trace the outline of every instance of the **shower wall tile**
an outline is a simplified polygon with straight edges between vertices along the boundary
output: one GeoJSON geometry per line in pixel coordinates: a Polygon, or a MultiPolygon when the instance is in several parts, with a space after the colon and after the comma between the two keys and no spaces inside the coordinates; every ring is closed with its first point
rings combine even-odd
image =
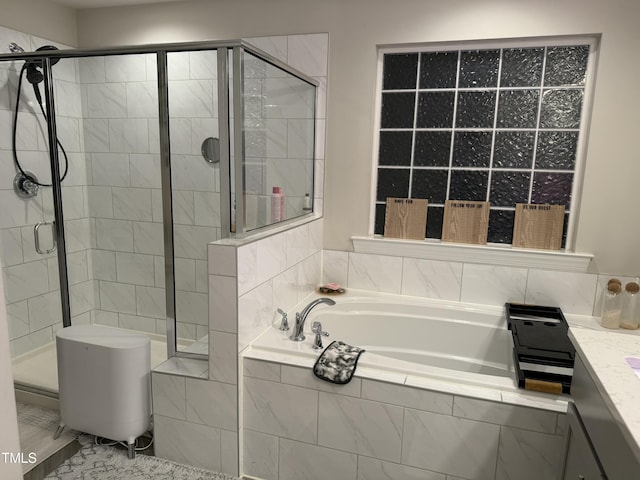
{"type": "Polygon", "coordinates": [[[151,154],[131,154],[129,157],[129,169],[131,177],[131,186],[141,188],[161,188],[161,164],[159,155],[151,154]]]}
{"type": "Polygon", "coordinates": [[[203,226],[207,226],[220,227],[220,195],[216,193],[200,192],[194,192],[194,220],[196,225],[203,226]]]}
{"type": "Polygon", "coordinates": [[[115,153],[147,153],[149,147],[148,130],[148,123],[146,119],[109,119],[109,140],[110,152],[115,153]]]}
{"type": "Polygon", "coordinates": [[[206,227],[182,225],[174,225],[174,249],[176,257],[189,258],[200,260],[207,260],[207,244],[218,239],[220,235],[219,229],[211,227],[206,227]]]}
{"type": "Polygon", "coordinates": [[[30,332],[34,332],[63,321],[60,303],[60,291],[55,291],[47,294],[28,299],[29,325],[30,332]]]}
{"type": "Polygon", "coordinates": [[[176,291],[176,308],[178,317],[188,319],[192,323],[203,325],[208,325],[208,294],[194,292],[176,291]]]}
{"type": "Polygon", "coordinates": [[[134,240],[133,245],[134,246],[133,251],[140,253],[164,256],[164,240],[162,224],[160,223],[144,222],[132,222],[132,227],[134,240]]]}
{"type": "Polygon", "coordinates": [[[148,54],[128,54],[119,56],[108,56],[104,58],[105,64],[105,68],[106,82],[129,82],[144,81],[147,79],[146,68],[146,57],[156,55],[148,54]]]}
{"type": "MultiPolygon", "coordinates": [[[[133,252],[134,248],[134,229],[131,221],[102,219],[98,218],[96,221],[96,225],[97,247],[101,249],[128,252],[133,252]]],[[[139,252],[142,253],[152,253],[150,252],[139,252]]]]}
{"type": "Polygon", "coordinates": [[[99,288],[101,307],[104,310],[115,312],[136,315],[136,286],[113,282],[99,281],[99,288]]]}
{"type": "MultiPolygon", "coordinates": [[[[159,118],[158,109],[157,85],[155,81],[152,82],[140,82],[126,83],[126,94],[128,99],[135,99],[135,101],[128,101],[126,106],[128,118],[155,119],[159,118]]],[[[157,119],[154,123],[157,125],[157,119]]]]}
{"type": "Polygon", "coordinates": [[[118,313],[119,318],[118,325],[121,329],[122,328],[150,333],[156,333],[156,319],[147,317],[118,313]]]}
{"type": "Polygon", "coordinates": [[[176,290],[195,291],[196,287],[195,260],[188,259],[174,258],[174,279],[176,290]]]}
{"type": "Polygon", "coordinates": [[[85,218],[80,219],[65,221],[65,231],[67,252],[70,253],[85,250],[92,247],[92,242],[89,219],[85,218]]]}
{"type": "Polygon", "coordinates": [[[78,284],[71,285],[69,291],[71,313],[74,317],[89,312],[95,307],[94,288],[93,281],[86,281],[78,284]]]}
{"type": "MultiPolygon", "coordinates": [[[[56,96],[56,114],[65,117],[72,117],[76,119],[82,118],[82,109],[80,85],[74,82],[58,81],[55,84],[55,88],[54,92],[56,96]]],[[[66,142],[64,144],[66,147],[66,142]]]]}
{"type": "Polygon", "coordinates": [[[88,84],[82,87],[86,95],[86,115],[90,118],[126,118],[127,114],[126,99],[126,88],[124,83],[99,83],[97,84],[88,84]]]}
{"type": "Polygon", "coordinates": [[[217,108],[217,95],[213,92],[217,92],[217,85],[215,81],[209,80],[185,80],[181,81],[175,81],[170,84],[169,91],[169,108],[173,117],[199,117],[212,118],[217,108]]]}
{"type": "Polygon", "coordinates": [[[155,281],[153,256],[148,255],[120,252],[116,252],[116,277],[118,282],[139,285],[154,286],[155,281]]]}
{"type": "Polygon", "coordinates": [[[91,271],[94,279],[99,280],[116,281],[116,252],[108,250],[91,249],[92,261],[92,266],[91,271]]]}
{"type": "Polygon", "coordinates": [[[24,262],[23,261],[22,236],[20,228],[10,228],[6,229],[0,229],[0,260],[5,267],[19,264],[24,262]]]}
{"type": "Polygon", "coordinates": [[[9,332],[9,339],[12,340],[28,335],[30,333],[29,324],[28,302],[26,300],[7,305],[7,313],[9,332]]]}
{"type": "Polygon", "coordinates": [[[92,182],[94,185],[117,186],[126,187],[130,186],[129,163],[129,159],[128,155],[120,153],[93,153],[91,156],[92,182]]]}
{"type": "Polygon", "coordinates": [[[89,216],[97,218],[106,218],[111,219],[114,215],[113,209],[112,190],[110,186],[95,186],[89,185],[87,188],[87,193],[89,216]]]}
{"type": "Polygon", "coordinates": [[[112,191],[114,218],[122,220],[134,220],[144,222],[148,222],[152,221],[151,191],[147,189],[125,188],[113,187],[112,191]]]}
{"type": "Polygon", "coordinates": [[[205,50],[201,51],[197,51],[189,52],[188,56],[189,68],[189,75],[191,79],[217,79],[217,51],[213,50],[205,50]]]}
{"type": "Polygon", "coordinates": [[[16,339],[10,342],[11,357],[14,357],[33,350],[53,341],[53,332],[52,327],[47,327],[16,339]]]}
{"type": "Polygon", "coordinates": [[[2,190],[0,193],[0,203],[3,207],[0,211],[0,229],[18,227],[29,224],[32,225],[42,220],[42,206],[39,198],[25,199],[20,198],[11,190],[2,190]]]}
{"type": "Polygon", "coordinates": [[[98,83],[104,83],[106,80],[106,74],[105,57],[101,57],[87,57],[78,59],[79,80],[81,84],[98,83]]]}
{"type": "Polygon", "coordinates": [[[106,119],[87,119],[89,118],[83,120],[84,141],[86,152],[105,153],[109,152],[109,121],[106,119]]]}
{"type": "Polygon", "coordinates": [[[47,293],[49,290],[48,271],[46,259],[4,268],[5,291],[7,303],[12,303],[47,293]]]}
{"type": "Polygon", "coordinates": [[[135,296],[137,312],[138,315],[160,319],[166,319],[166,296],[164,288],[137,286],[135,288],[135,296]]]}
{"type": "Polygon", "coordinates": [[[73,285],[89,280],[88,261],[87,255],[88,251],[84,250],[74,253],[67,253],[67,264],[69,283],[73,285]]]}

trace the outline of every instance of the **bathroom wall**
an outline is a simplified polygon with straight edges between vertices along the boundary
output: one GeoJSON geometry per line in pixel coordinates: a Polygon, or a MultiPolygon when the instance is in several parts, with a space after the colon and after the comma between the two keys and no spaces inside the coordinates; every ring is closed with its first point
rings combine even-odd
{"type": "Polygon", "coordinates": [[[602,34],[582,201],[577,229],[576,251],[594,253],[597,259],[591,267],[593,273],[635,275],[640,271],[640,260],[636,246],[640,225],[626,220],[635,216],[636,185],[633,179],[640,175],[633,133],[640,129],[640,120],[637,115],[638,92],[635,86],[640,67],[632,59],[640,39],[636,20],[640,14],[640,4],[633,0],[620,0],[604,3],[600,0],[571,0],[560,2],[550,0],[427,2],[370,0],[307,2],[276,0],[267,3],[244,0],[211,2],[192,1],[140,7],[85,10],[78,12],[79,40],[82,45],[122,44],[172,40],[189,40],[322,31],[330,35],[330,66],[327,141],[327,177],[325,249],[351,250],[350,236],[368,234],[370,212],[375,82],[377,62],[376,47],[382,45],[598,33],[602,34]]]}

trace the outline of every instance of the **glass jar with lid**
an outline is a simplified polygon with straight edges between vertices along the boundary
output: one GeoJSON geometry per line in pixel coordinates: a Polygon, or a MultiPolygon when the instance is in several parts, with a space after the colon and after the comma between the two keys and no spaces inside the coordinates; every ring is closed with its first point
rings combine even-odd
{"type": "Polygon", "coordinates": [[[620,284],[615,282],[610,282],[607,286],[607,288],[604,292],[603,297],[601,321],[601,325],[606,328],[619,328],[622,310],[622,301],[621,291],[622,289],[620,284]]]}
{"type": "Polygon", "coordinates": [[[625,289],[622,293],[622,309],[620,321],[620,327],[628,329],[638,329],[640,322],[640,285],[635,282],[630,282],[625,285],[625,289]]]}

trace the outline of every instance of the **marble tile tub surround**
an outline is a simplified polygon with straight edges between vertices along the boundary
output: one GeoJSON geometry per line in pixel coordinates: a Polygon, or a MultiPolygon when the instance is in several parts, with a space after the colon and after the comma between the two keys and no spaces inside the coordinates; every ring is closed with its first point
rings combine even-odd
{"type": "MultiPolygon", "coordinates": [[[[502,305],[506,302],[520,302],[561,307],[564,312],[571,314],[600,316],[600,299],[604,287],[612,275],[605,275],[489,265],[485,264],[442,261],[331,250],[323,250],[323,282],[337,282],[350,288],[487,305],[502,305]]],[[[624,282],[632,279],[625,277],[619,277],[624,282]]]]}
{"type": "Polygon", "coordinates": [[[405,382],[373,380],[366,371],[359,372],[349,385],[337,386],[315,379],[308,368],[244,356],[243,383],[243,474],[267,480],[340,478],[345,479],[392,478],[396,480],[425,479],[556,479],[561,471],[566,417],[554,409],[529,408],[525,395],[488,393],[472,399],[473,390],[436,391],[436,381],[422,383],[407,376],[405,382]]]}

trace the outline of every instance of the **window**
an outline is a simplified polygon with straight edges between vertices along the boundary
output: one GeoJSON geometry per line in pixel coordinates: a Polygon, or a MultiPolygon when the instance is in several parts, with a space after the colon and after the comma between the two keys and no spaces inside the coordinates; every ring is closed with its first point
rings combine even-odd
{"type": "Polygon", "coordinates": [[[595,39],[581,38],[503,42],[492,44],[463,44],[400,48],[384,48],[380,50],[379,87],[377,100],[378,128],[376,136],[377,177],[375,203],[374,233],[383,234],[386,197],[425,198],[429,201],[425,238],[441,238],[445,200],[478,200],[491,202],[488,243],[511,244],[516,203],[560,204],[565,206],[564,248],[571,225],[571,214],[578,201],[585,126],[585,105],[589,96],[589,80],[595,48],[595,39]]]}

